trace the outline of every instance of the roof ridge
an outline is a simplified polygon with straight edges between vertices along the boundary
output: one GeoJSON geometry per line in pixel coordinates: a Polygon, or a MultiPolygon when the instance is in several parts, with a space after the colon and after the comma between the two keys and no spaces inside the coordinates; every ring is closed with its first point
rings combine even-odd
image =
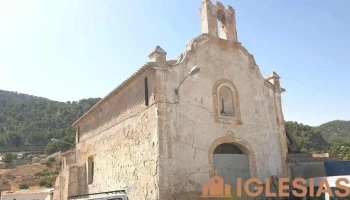
{"type": "Polygon", "coordinates": [[[100,106],[109,99],[112,95],[116,93],[123,88],[129,83],[133,81],[140,73],[146,70],[151,67],[155,67],[157,63],[153,62],[147,62],[147,63],[143,65],[130,76],[121,83],[104,97],[99,101],[83,115],[77,120],[74,122],[72,126],[74,127],[75,126],[85,118],[93,112],[100,106]]]}

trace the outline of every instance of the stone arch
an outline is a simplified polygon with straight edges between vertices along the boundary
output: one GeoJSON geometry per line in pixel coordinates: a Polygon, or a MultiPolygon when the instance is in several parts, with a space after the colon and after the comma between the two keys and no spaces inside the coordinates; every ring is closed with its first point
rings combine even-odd
{"type": "Polygon", "coordinates": [[[214,149],[213,155],[214,154],[243,154],[242,150],[238,147],[232,143],[223,143],[219,145],[214,149]]]}
{"type": "Polygon", "coordinates": [[[227,29],[226,25],[227,21],[225,15],[225,13],[223,9],[218,9],[216,15],[217,19],[218,33],[218,37],[223,39],[227,39],[227,29]]]}
{"type": "Polygon", "coordinates": [[[218,138],[212,142],[212,143],[208,150],[209,171],[212,172],[216,169],[214,169],[214,164],[213,155],[216,148],[217,147],[222,144],[232,144],[236,146],[241,150],[243,154],[247,154],[249,159],[249,163],[250,173],[251,177],[258,177],[256,160],[255,153],[251,146],[250,147],[249,143],[244,140],[240,138],[236,138],[233,131],[231,129],[224,137],[218,138]]]}
{"type": "Polygon", "coordinates": [[[238,125],[242,124],[241,121],[241,115],[240,108],[239,95],[237,89],[233,83],[229,80],[224,78],[218,80],[214,83],[213,90],[213,98],[214,116],[215,122],[220,123],[225,123],[238,125]],[[229,108],[227,109],[231,109],[228,115],[222,115],[222,109],[224,101],[228,102],[229,108]],[[220,91],[225,90],[227,91],[222,92],[220,91]],[[222,96],[225,95],[225,97],[222,96]]]}

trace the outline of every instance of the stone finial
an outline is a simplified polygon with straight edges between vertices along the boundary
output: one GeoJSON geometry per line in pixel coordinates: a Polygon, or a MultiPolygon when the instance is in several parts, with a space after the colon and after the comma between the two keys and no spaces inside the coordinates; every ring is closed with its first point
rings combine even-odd
{"type": "Polygon", "coordinates": [[[156,53],[161,54],[167,54],[160,46],[156,46],[154,50],[151,52],[149,56],[151,56],[151,55],[156,53]]]}
{"type": "Polygon", "coordinates": [[[275,72],[273,71],[268,75],[267,80],[268,81],[274,85],[275,87],[280,89],[280,84],[279,80],[281,77],[275,72]]]}
{"type": "Polygon", "coordinates": [[[156,46],[156,48],[150,53],[149,58],[151,62],[155,62],[157,63],[159,67],[163,67],[165,66],[166,58],[166,54],[167,54],[160,46],[156,46]]]}
{"type": "Polygon", "coordinates": [[[270,73],[267,78],[268,79],[277,78],[278,79],[282,78],[275,72],[274,71],[270,72],[270,73]]]}

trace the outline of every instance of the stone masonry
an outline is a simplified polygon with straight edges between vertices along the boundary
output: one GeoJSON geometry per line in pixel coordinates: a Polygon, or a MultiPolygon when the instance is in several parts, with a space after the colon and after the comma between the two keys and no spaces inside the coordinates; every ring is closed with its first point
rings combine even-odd
{"type": "Polygon", "coordinates": [[[56,182],[54,200],[61,200],[74,195],[121,190],[125,190],[130,200],[139,200],[196,199],[201,193],[202,186],[208,182],[218,164],[213,159],[213,154],[221,144],[229,144],[239,149],[241,154],[247,155],[249,165],[243,167],[248,170],[249,176],[263,180],[272,176],[287,177],[290,173],[286,162],[288,152],[281,98],[281,94],[285,91],[280,85],[280,77],[274,72],[265,78],[261,74],[253,56],[239,43],[236,28],[235,12],[231,6],[224,7],[220,2],[214,4],[208,0],[203,0],[200,11],[201,25],[201,34],[189,42],[184,53],[176,60],[167,60],[165,51],[159,46],[149,55],[150,61],[105,97],[73,124],[76,130],[75,162],[69,164],[63,168],[56,182]],[[188,75],[195,65],[200,67],[200,71],[192,75],[188,75]]]}

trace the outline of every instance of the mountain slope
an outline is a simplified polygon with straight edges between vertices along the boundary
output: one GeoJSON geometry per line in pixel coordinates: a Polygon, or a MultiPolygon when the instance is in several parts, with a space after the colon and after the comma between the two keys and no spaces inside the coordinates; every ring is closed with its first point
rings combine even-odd
{"type": "Polygon", "coordinates": [[[330,144],[322,137],[321,133],[312,127],[307,125],[301,124],[303,123],[293,122],[288,121],[285,123],[287,131],[292,134],[294,138],[297,142],[300,147],[303,151],[321,151],[330,146],[330,144]]]}
{"type": "Polygon", "coordinates": [[[97,98],[83,99],[79,101],[67,102],[61,102],[53,101],[48,99],[19,93],[0,90],[0,147],[14,146],[19,147],[27,145],[47,145],[51,138],[64,138],[70,142],[74,142],[74,130],[70,125],[101,99],[97,98]]]}
{"type": "Polygon", "coordinates": [[[286,122],[286,128],[288,132],[292,134],[295,139],[302,150],[304,152],[323,153],[327,152],[334,153],[339,153],[341,158],[346,160],[350,159],[350,137],[348,129],[349,125],[349,121],[336,120],[334,121],[328,122],[317,127],[313,127],[296,122],[292,122],[290,121],[286,122]]]}
{"type": "MultiPolygon", "coordinates": [[[[83,99],[79,101],[67,102],[59,102],[40,97],[0,90],[0,149],[8,147],[15,147],[19,148],[33,145],[46,146],[46,153],[52,153],[70,148],[70,145],[62,143],[54,143],[50,142],[51,138],[58,138],[70,143],[75,143],[75,135],[71,124],[81,116],[100,100],[100,98],[83,99]]],[[[286,128],[294,137],[304,152],[338,152],[345,156],[350,153],[345,147],[350,147],[350,121],[335,120],[321,125],[317,127],[310,126],[295,122],[286,122],[286,128]]]]}
{"type": "Polygon", "coordinates": [[[350,138],[350,121],[336,120],[335,120],[323,124],[317,127],[316,129],[321,132],[321,134],[325,137],[335,137],[340,138],[345,137],[350,138]]]}

